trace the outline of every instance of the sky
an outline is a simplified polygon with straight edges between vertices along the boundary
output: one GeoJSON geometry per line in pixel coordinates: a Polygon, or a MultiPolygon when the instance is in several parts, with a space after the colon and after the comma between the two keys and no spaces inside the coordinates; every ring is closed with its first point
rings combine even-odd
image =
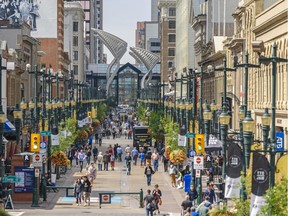
{"type": "MultiPolygon", "coordinates": [[[[134,58],[129,55],[129,46],[135,46],[135,31],[137,27],[137,21],[151,21],[151,0],[103,0],[103,8],[104,12],[103,19],[103,30],[116,36],[120,38],[128,43],[127,51],[121,60],[121,64],[124,64],[128,62],[133,63],[135,62],[134,58]]],[[[104,45],[104,51],[107,55],[108,60],[107,63],[109,63],[112,61],[113,57],[108,49],[104,45]]]]}

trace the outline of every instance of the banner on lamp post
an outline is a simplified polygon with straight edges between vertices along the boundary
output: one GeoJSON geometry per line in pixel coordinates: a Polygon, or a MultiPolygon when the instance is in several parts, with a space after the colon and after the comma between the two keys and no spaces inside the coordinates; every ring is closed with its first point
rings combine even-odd
{"type": "Polygon", "coordinates": [[[185,135],[183,136],[179,134],[178,137],[178,146],[182,146],[185,147],[186,146],[187,138],[185,135]]]}
{"type": "Polygon", "coordinates": [[[260,212],[262,207],[265,205],[265,201],[264,196],[265,193],[269,187],[269,163],[265,155],[263,155],[259,153],[254,153],[253,155],[252,176],[252,191],[251,195],[250,212],[250,216],[255,216],[260,212]]]}
{"type": "Polygon", "coordinates": [[[241,180],[242,160],[242,151],[238,144],[232,143],[229,145],[228,152],[228,161],[226,174],[225,181],[225,198],[238,198],[240,197],[241,185],[241,180]]]}

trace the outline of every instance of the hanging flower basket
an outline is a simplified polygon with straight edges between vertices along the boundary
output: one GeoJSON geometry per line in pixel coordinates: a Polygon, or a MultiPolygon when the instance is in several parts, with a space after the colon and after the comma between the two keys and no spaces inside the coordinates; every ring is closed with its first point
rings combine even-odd
{"type": "Polygon", "coordinates": [[[88,132],[85,130],[79,130],[78,132],[77,139],[83,141],[88,139],[88,132]]]}
{"type": "Polygon", "coordinates": [[[182,150],[174,150],[170,153],[169,158],[170,162],[174,163],[183,164],[184,160],[186,159],[186,155],[184,151],[182,150]]]}
{"type": "Polygon", "coordinates": [[[68,165],[68,161],[69,161],[65,153],[61,151],[57,152],[54,152],[51,156],[51,161],[54,165],[61,166],[66,166],[68,165]]]}
{"type": "Polygon", "coordinates": [[[96,120],[93,120],[92,125],[93,128],[99,127],[100,125],[100,121],[98,119],[94,119],[96,120]]]}

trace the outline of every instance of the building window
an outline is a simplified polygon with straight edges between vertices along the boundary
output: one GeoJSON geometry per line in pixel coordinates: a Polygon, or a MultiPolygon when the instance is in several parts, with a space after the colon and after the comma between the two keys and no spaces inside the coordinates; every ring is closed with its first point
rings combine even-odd
{"type": "Polygon", "coordinates": [[[20,90],[21,98],[22,100],[25,96],[24,95],[24,85],[22,82],[20,85],[20,90]]]}
{"type": "Polygon", "coordinates": [[[171,57],[175,56],[175,48],[168,48],[168,56],[171,57]]]}
{"type": "Polygon", "coordinates": [[[176,29],[176,21],[174,20],[169,20],[169,29],[176,29]]]}
{"type": "Polygon", "coordinates": [[[151,47],[160,47],[160,42],[151,42],[151,47]]]}
{"type": "Polygon", "coordinates": [[[176,16],[176,8],[169,8],[169,16],[176,16]]]}
{"type": "Polygon", "coordinates": [[[171,42],[176,42],[176,34],[169,34],[168,37],[168,41],[171,42]]]}
{"type": "Polygon", "coordinates": [[[78,32],[78,22],[73,22],[73,30],[74,32],[78,32]]]}
{"type": "Polygon", "coordinates": [[[78,51],[73,51],[73,60],[78,60],[78,51]]]}
{"type": "Polygon", "coordinates": [[[172,68],[173,67],[173,63],[174,62],[170,61],[168,63],[168,68],[172,68]]]}
{"type": "Polygon", "coordinates": [[[78,36],[73,36],[73,46],[78,46],[78,36]]]}
{"type": "Polygon", "coordinates": [[[73,65],[73,67],[74,75],[78,75],[78,65],[73,65]]]}

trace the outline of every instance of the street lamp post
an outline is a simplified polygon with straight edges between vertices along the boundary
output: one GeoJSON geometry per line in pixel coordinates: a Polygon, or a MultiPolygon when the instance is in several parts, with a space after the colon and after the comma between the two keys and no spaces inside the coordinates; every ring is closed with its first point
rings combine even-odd
{"type": "Polygon", "coordinates": [[[265,151],[267,151],[268,142],[268,138],[270,129],[271,117],[269,113],[268,112],[268,108],[265,108],[264,114],[263,115],[261,119],[262,121],[263,138],[264,150],[265,151]]]}
{"type": "Polygon", "coordinates": [[[19,104],[16,104],[16,107],[14,111],[13,112],[14,119],[15,123],[16,131],[16,143],[17,147],[19,146],[20,136],[20,131],[22,116],[22,112],[19,108],[19,104]]]}
{"type": "Polygon", "coordinates": [[[246,114],[246,115],[243,121],[243,130],[244,148],[244,152],[245,162],[246,168],[249,168],[250,162],[250,147],[253,141],[253,134],[255,125],[254,125],[255,123],[251,116],[251,111],[247,111],[246,114]]]}
{"type": "Polygon", "coordinates": [[[215,131],[214,129],[215,123],[215,114],[218,107],[217,106],[215,99],[213,99],[210,105],[210,106],[212,113],[212,125],[211,129],[212,135],[215,131]]]}
{"type": "Polygon", "coordinates": [[[33,132],[35,128],[33,128],[33,130],[32,129],[33,124],[34,126],[34,113],[33,115],[35,106],[33,99],[31,99],[29,103],[30,115],[30,124],[31,132],[32,130],[33,132]]]}
{"type": "MultiPolygon", "coordinates": [[[[26,115],[27,104],[25,100],[25,98],[23,98],[20,104],[20,108],[22,111],[22,127],[25,127],[25,123],[26,115]]],[[[21,144],[21,152],[24,152],[24,145],[22,141],[21,144]]]]}

